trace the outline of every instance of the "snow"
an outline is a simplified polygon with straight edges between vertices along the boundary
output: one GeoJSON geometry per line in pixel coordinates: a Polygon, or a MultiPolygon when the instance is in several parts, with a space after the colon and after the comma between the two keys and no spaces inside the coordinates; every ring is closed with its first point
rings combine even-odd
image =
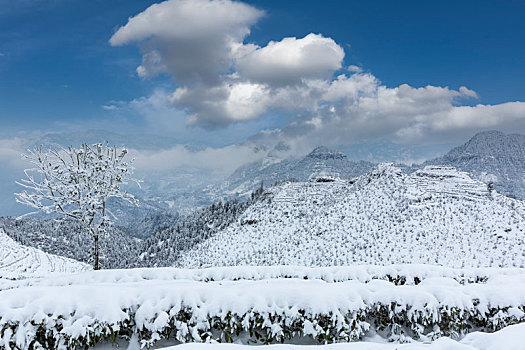
{"type": "MultiPolygon", "coordinates": [[[[55,276],[15,281],[0,292],[0,330],[4,335],[0,340],[0,348],[11,341],[23,349],[31,342],[38,327],[42,324],[62,346],[79,337],[85,342],[124,328],[129,334],[140,333],[142,345],[152,344],[171,329],[173,339],[181,342],[200,341],[216,337],[211,331],[225,323],[240,328],[245,333],[257,324],[275,341],[284,336],[283,332],[292,325],[305,334],[319,337],[321,333],[334,334],[342,340],[357,340],[373,331],[379,310],[390,310],[387,317],[405,317],[403,328],[407,336],[415,332],[423,340],[448,334],[438,332],[433,335],[438,324],[445,326],[447,317],[470,317],[483,325],[472,330],[495,330],[514,323],[525,322],[525,271],[521,269],[502,270],[501,275],[492,269],[464,271],[429,266],[425,274],[425,266],[392,266],[391,271],[406,271],[423,276],[420,284],[397,285],[386,280],[366,277],[372,272],[388,272],[388,267],[366,267],[340,268],[316,268],[299,270],[294,274],[301,277],[282,276],[292,267],[191,270],[163,269],[147,269],[85,272],[69,276],[55,276]],[[481,283],[463,279],[464,275],[476,276],[488,271],[487,280],[481,283]],[[358,275],[363,281],[351,278],[358,275]],[[323,324],[324,317],[331,321],[323,324]]],[[[402,339],[399,334],[392,334],[390,339],[402,339]]],[[[382,336],[388,338],[389,334],[383,332],[382,336]]]]}
{"type": "Polygon", "coordinates": [[[525,349],[525,323],[508,326],[497,332],[490,334],[479,332],[475,332],[467,335],[462,341],[463,344],[469,345],[477,349],[486,350],[517,349],[515,350],[525,349]]]}
{"type": "Polygon", "coordinates": [[[47,276],[52,273],[56,274],[65,273],[73,273],[91,269],[88,265],[74,260],[46,253],[36,248],[22,246],[9,237],[1,228],[0,231],[0,291],[2,288],[2,284],[7,283],[6,279],[10,280],[23,278],[47,276]]]}
{"type": "Polygon", "coordinates": [[[390,163],[383,163],[353,181],[340,179],[330,182],[288,182],[271,187],[233,223],[223,230],[184,253],[178,263],[179,267],[197,267],[251,265],[279,265],[336,266],[368,264],[384,265],[410,263],[431,264],[455,267],[525,267],[525,208],[523,203],[488,190],[487,185],[452,167],[429,166],[408,175],[390,163]]]}
{"type": "Polygon", "coordinates": [[[320,280],[328,283],[350,281],[355,281],[366,283],[377,279],[399,281],[395,283],[411,285],[419,283],[423,285],[434,281],[443,285],[449,284],[453,285],[480,282],[497,281],[501,278],[525,275],[525,269],[519,268],[450,268],[441,266],[410,264],[386,266],[368,265],[324,267],[288,266],[240,266],[218,267],[198,269],[157,268],[117,269],[84,272],[80,274],[72,274],[57,276],[50,278],[34,278],[21,280],[0,282],[0,290],[28,286],[60,286],[102,283],[135,283],[149,281],[191,280],[200,282],[223,281],[287,279],[314,280],[320,280]]]}
{"type": "MultiPolygon", "coordinates": [[[[417,342],[408,344],[365,342],[342,343],[323,345],[313,347],[311,346],[286,344],[272,345],[264,346],[268,350],[372,350],[525,350],[525,344],[524,338],[525,332],[525,323],[506,327],[501,330],[494,333],[485,333],[477,332],[469,334],[461,341],[456,341],[446,337],[441,338],[427,344],[417,342]]],[[[254,347],[238,344],[226,344],[191,343],[170,347],[160,348],[163,350],[249,350],[254,347]]]]}

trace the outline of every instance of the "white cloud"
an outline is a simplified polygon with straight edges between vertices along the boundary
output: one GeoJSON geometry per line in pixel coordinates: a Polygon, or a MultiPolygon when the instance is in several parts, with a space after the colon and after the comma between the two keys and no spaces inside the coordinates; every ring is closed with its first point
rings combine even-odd
{"type": "Polygon", "coordinates": [[[110,111],[113,110],[117,110],[121,107],[116,106],[118,105],[112,104],[107,104],[109,105],[104,105],[103,104],[102,109],[110,111]]]}
{"type": "Polygon", "coordinates": [[[478,94],[475,91],[471,90],[464,86],[461,86],[459,89],[459,91],[462,95],[467,96],[473,98],[479,98],[478,94]]]}
{"type": "Polygon", "coordinates": [[[349,65],[347,68],[348,71],[354,73],[359,73],[363,72],[363,69],[361,67],[354,65],[349,65]]]}
{"type": "Polygon", "coordinates": [[[430,86],[415,88],[405,84],[394,88],[389,88],[383,85],[370,74],[355,74],[349,77],[341,76],[323,88],[325,92],[317,102],[318,109],[305,116],[296,118],[280,132],[278,138],[272,135],[272,143],[276,140],[290,140],[308,149],[319,144],[349,145],[365,141],[381,139],[406,144],[414,144],[432,142],[462,142],[480,130],[494,128],[506,131],[525,130],[525,102],[513,102],[496,105],[458,106],[456,100],[478,96],[472,91],[463,87],[457,90],[447,88],[430,86]]]}
{"type": "Polygon", "coordinates": [[[351,100],[355,100],[364,95],[369,96],[374,96],[379,85],[379,81],[372,74],[354,74],[350,76],[344,75],[340,75],[334,80],[325,84],[322,89],[323,91],[320,100],[328,102],[336,102],[342,100],[348,101],[351,100]]]}
{"type": "Polygon", "coordinates": [[[137,70],[140,76],[146,77],[151,76],[164,72],[173,76],[181,84],[194,84],[198,82],[212,83],[217,81],[217,75],[227,72],[231,65],[233,57],[237,53],[239,45],[250,32],[250,27],[265,13],[253,7],[240,2],[225,0],[169,0],[158,4],[154,4],[138,15],[129,19],[127,24],[120,28],[110,39],[110,44],[116,46],[124,45],[133,42],[139,42],[143,57],[143,63],[137,70]]]}
{"type": "Polygon", "coordinates": [[[341,69],[344,51],[333,39],[314,34],[310,34],[300,39],[293,37],[283,39],[277,42],[271,41],[265,47],[261,47],[238,59],[236,67],[241,77],[253,82],[267,83],[271,86],[278,86],[296,84],[309,79],[330,79],[335,70],[341,69]]]}
{"type": "Polygon", "coordinates": [[[110,43],[116,46],[138,41],[143,57],[143,64],[136,70],[141,77],[147,77],[162,73],[169,73],[179,86],[169,99],[174,106],[188,113],[190,125],[199,125],[210,128],[225,126],[231,123],[255,119],[275,107],[293,111],[297,108],[284,101],[290,97],[310,97],[310,93],[303,89],[281,89],[280,85],[289,85],[301,82],[312,85],[308,80],[329,79],[341,66],[345,51],[331,39],[312,33],[303,38],[287,38],[261,47],[244,42],[244,38],[249,34],[251,26],[263,15],[262,11],[243,3],[224,0],[170,0],[150,7],[131,19],[112,36],[110,43]]]}
{"type": "Polygon", "coordinates": [[[450,112],[441,114],[429,120],[428,123],[431,128],[435,130],[449,130],[471,128],[496,128],[501,127],[512,130],[512,126],[522,130],[525,126],[525,102],[509,102],[496,105],[488,105],[464,106],[454,107],[450,112]]]}
{"type": "Polygon", "coordinates": [[[220,86],[196,88],[191,89],[185,87],[179,88],[168,98],[175,106],[191,106],[189,109],[191,116],[188,121],[188,125],[199,125],[212,128],[216,126],[226,125],[233,122],[245,121],[257,118],[266,111],[270,101],[269,91],[264,85],[239,82],[239,83],[230,84],[226,83],[220,86]]]}
{"type": "Polygon", "coordinates": [[[131,150],[131,154],[135,159],[134,165],[138,171],[157,172],[172,171],[176,169],[187,169],[208,171],[213,173],[217,176],[226,176],[242,165],[252,161],[256,161],[265,155],[262,153],[255,152],[254,148],[246,145],[233,145],[220,148],[214,148],[210,147],[200,150],[190,150],[182,145],[178,145],[170,149],[158,151],[149,151],[131,150]]]}
{"type": "Polygon", "coordinates": [[[525,126],[523,103],[517,102],[494,105],[467,106],[463,101],[478,97],[477,93],[464,86],[455,89],[433,86],[415,87],[405,84],[395,87],[384,86],[373,74],[363,72],[359,66],[351,65],[343,71],[344,50],[333,39],[317,34],[310,34],[302,38],[289,37],[260,46],[244,42],[251,27],[263,15],[262,11],[243,3],[225,0],[170,0],[150,7],[140,14],[130,19],[110,40],[112,45],[122,45],[138,41],[143,57],[143,64],[137,70],[142,77],[163,73],[170,74],[178,86],[176,90],[162,95],[162,101],[168,101],[178,111],[177,118],[187,115],[187,124],[213,129],[255,119],[274,113],[295,115],[294,119],[281,130],[267,134],[261,133],[256,138],[270,143],[282,140],[307,147],[323,144],[350,144],[364,140],[380,139],[408,143],[428,142],[442,138],[444,134],[455,135],[456,141],[463,139],[482,128],[496,128],[504,130],[525,126]],[[334,74],[339,71],[344,72],[334,78],[334,74]]]}
{"type": "Polygon", "coordinates": [[[22,155],[25,151],[24,147],[25,143],[21,138],[14,137],[16,138],[0,139],[0,161],[3,165],[3,167],[5,170],[8,166],[14,168],[19,169],[23,169],[23,167],[29,165],[22,159],[22,155]]]}

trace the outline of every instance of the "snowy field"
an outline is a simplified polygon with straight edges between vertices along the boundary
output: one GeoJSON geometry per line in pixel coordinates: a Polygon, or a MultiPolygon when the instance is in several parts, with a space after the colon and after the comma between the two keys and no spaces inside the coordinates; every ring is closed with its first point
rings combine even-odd
{"type": "MultiPolygon", "coordinates": [[[[364,340],[367,342],[336,346],[351,349],[482,349],[489,341],[480,340],[484,335],[465,335],[477,331],[491,332],[502,329],[506,332],[522,334],[523,328],[504,327],[525,321],[525,269],[457,269],[420,265],[399,265],[390,267],[360,266],[342,268],[268,267],[237,267],[196,270],[160,269],[112,270],[2,282],[0,294],[0,347],[25,349],[39,344],[44,348],[73,348],[81,344],[97,345],[99,349],[108,348],[113,340],[125,346],[130,338],[135,346],[165,346],[182,343],[220,341],[225,342],[318,344],[364,340]],[[388,341],[409,342],[417,339],[417,346],[380,344],[388,341]]],[[[498,339],[495,333],[486,339],[498,339]]],[[[515,335],[499,337],[514,339],[515,335]]]]}
{"type": "Polygon", "coordinates": [[[92,269],[88,265],[74,260],[59,256],[46,253],[38,249],[21,245],[12,239],[0,228],[0,288],[3,279],[16,279],[28,277],[42,276],[46,276],[50,274],[73,273],[92,269]]]}
{"type": "MultiPolygon", "coordinates": [[[[445,337],[428,344],[414,343],[409,344],[366,342],[344,343],[317,346],[316,350],[520,350],[525,349],[525,342],[523,339],[525,332],[525,324],[509,326],[504,329],[491,334],[476,332],[468,335],[459,342],[445,337]]],[[[250,350],[251,348],[242,345],[234,344],[204,344],[192,343],[166,348],[163,350],[250,350]]],[[[311,346],[285,345],[267,345],[266,350],[310,350],[311,346]]]]}

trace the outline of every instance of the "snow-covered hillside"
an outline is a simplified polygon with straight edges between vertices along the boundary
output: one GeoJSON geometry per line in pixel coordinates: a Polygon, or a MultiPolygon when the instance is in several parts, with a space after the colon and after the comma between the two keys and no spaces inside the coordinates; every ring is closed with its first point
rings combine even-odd
{"type": "Polygon", "coordinates": [[[449,165],[470,173],[476,178],[494,182],[494,187],[500,192],[507,195],[514,196],[521,199],[525,199],[525,135],[517,134],[507,134],[497,131],[487,131],[476,134],[466,143],[453,149],[443,156],[429,161],[424,164],[429,165],[429,164],[438,165],[449,165]]]}
{"type": "Polygon", "coordinates": [[[88,265],[71,259],[45,253],[38,249],[30,247],[22,246],[6,235],[4,231],[0,228],[0,279],[5,278],[12,279],[45,276],[51,273],[74,273],[91,269],[88,265]]]}
{"type": "MultiPolygon", "coordinates": [[[[9,218],[0,218],[0,228],[11,238],[21,245],[35,248],[49,254],[70,258],[76,261],[88,263],[93,245],[93,238],[83,230],[81,224],[71,220],[59,221],[55,219],[38,219],[26,217],[21,219],[9,218]]],[[[134,263],[140,253],[142,242],[122,229],[117,227],[111,227],[108,233],[100,242],[101,260],[101,268],[121,268],[128,267],[134,263]]]]}
{"type": "Polygon", "coordinates": [[[179,266],[271,265],[284,264],[318,266],[367,264],[426,263],[450,266],[523,266],[525,262],[525,212],[522,202],[508,198],[488,189],[486,184],[472,179],[465,173],[450,167],[430,166],[407,175],[390,163],[383,163],[353,181],[323,179],[307,182],[289,182],[270,188],[231,225],[184,254],[179,261],[179,266]]]}

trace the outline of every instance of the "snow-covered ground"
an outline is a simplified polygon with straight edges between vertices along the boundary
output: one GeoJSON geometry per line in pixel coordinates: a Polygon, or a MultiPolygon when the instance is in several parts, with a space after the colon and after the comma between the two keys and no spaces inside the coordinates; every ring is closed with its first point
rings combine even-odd
{"type": "Polygon", "coordinates": [[[91,269],[88,265],[74,260],[59,256],[46,253],[38,249],[21,245],[12,239],[0,228],[0,289],[4,279],[16,279],[32,277],[46,276],[52,273],[73,273],[91,269]]]}
{"type": "Polygon", "coordinates": [[[268,188],[262,198],[246,210],[237,221],[182,255],[178,265],[182,267],[229,266],[236,265],[286,265],[331,266],[335,265],[421,263],[460,267],[525,267],[525,211],[523,202],[506,197],[490,190],[486,184],[470,178],[468,174],[449,167],[429,166],[408,175],[392,164],[386,163],[378,166],[353,181],[338,179],[331,182],[290,182],[268,188]]]}
{"type": "MultiPolygon", "coordinates": [[[[512,325],[494,333],[489,333],[476,332],[469,334],[459,342],[446,337],[441,338],[427,344],[417,343],[404,344],[375,342],[371,341],[367,342],[341,343],[316,346],[315,350],[521,350],[525,349],[525,323],[522,324],[512,325]]],[[[166,350],[249,350],[254,348],[245,345],[235,344],[220,344],[190,343],[161,349],[166,350]]],[[[280,345],[269,345],[264,348],[267,350],[311,350],[312,346],[307,346],[284,344],[280,345]]]]}
{"type": "Polygon", "coordinates": [[[432,266],[405,266],[383,267],[364,266],[348,268],[333,268],[253,267],[198,270],[148,269],[85,272],[75,275],[28,279],[5,284],[0,293],[0,348],[14,345],[24,349],[37,339],[43,347],[62,347],[83,344],[108,343],[113,334],[117,339],[139,338],[143,347],[169,336],[172,343],[217,340],[232,340],[245,342],[249,339],[272,342],[287,341],[297,342],[352,341],[373,336],[381,340],[408,341],[415,337],[420,341],[430,341],[442,336],[462,337],[466,332],[499,330],[508,325],[525,321],[525,270],[519,269],[469,269],[449,269],[432,266]],[[405,279],[399,278],[404,271],[405,279]]]}
{"type": "MultiPolygon", "coordinates": [[[[372,338],[367,341],[359,341],[348,343],[340,343],[321,345],[316,346],[315,348],[310,345],[277,344],[264,346],[266,350],[379,350],[525,350],[525,323],[515,325],[511,325],[493,333],[475,332],[468,334],[461,340],[454,340],[447,337],[443,337],[430,342],[414,342],[403,344],[396,342],[386,342],[382,339],[372,338]]],[[[252,350],[254,347],[240,344],[222,343],[189,343],[168,347],[159,347],[158,350],[252,350]]],[[[122,344],[128,346],[127,350],[137,350],[141,347],[137,344],[122,344]]],[[[109,345],[96,347],[98,350],[107,349],[115,349],[115,347],[109,345]]]]}
{"type": "Polygon", "coordinates": [[[515,276],[520,277],[525,274],[525,269],[519,268],[450,268],[436,265],[410,264],[402,264],[389,266],[367,265],[324,267],[287,266],[240,266],[218,267],[198,269],[157,268],[117,269],[110,270],[88,271],[78,274],[71,274],[57,275],[52,278],[39,277],[16,280],[0,280],[0,290],[32,286],[58,286],[81,285],[104,283],[111,284],[150,282],[159,281],[188,280],[202,282],[212,282],[249,280],[253,281],[283,279],[320,280],[329,283],[351,281],[367,283],[373,280],[386,280],[398,285],[414,285],[431,278],[450,278],[461,284],[483,282],[503,276],[515,276]]]}

